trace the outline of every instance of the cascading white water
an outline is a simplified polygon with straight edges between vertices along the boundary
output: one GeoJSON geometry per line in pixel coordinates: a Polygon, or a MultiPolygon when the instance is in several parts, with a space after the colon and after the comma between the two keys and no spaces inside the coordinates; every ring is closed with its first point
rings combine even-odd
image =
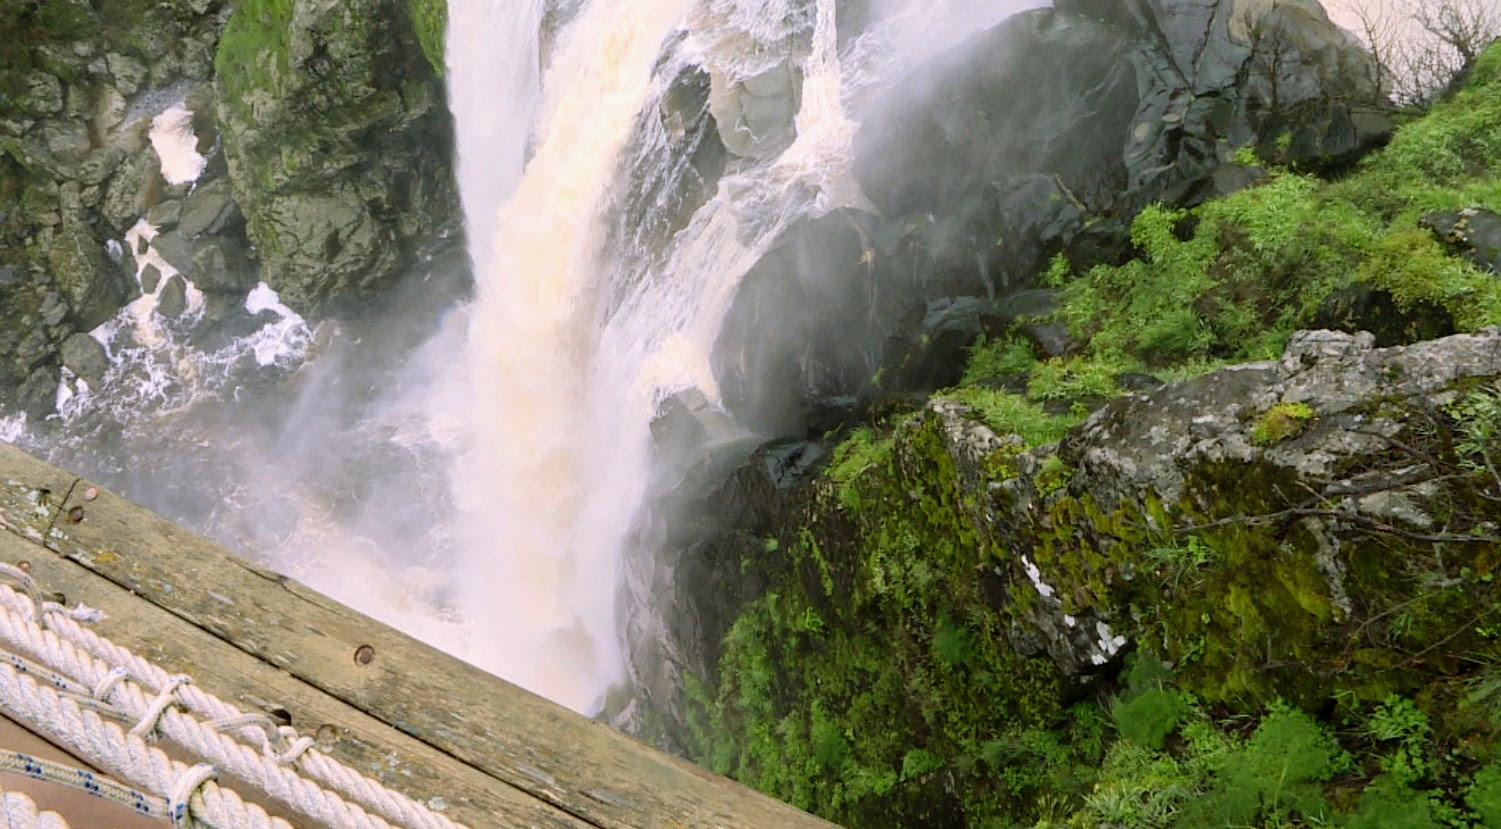
{"type": "MultiPolygon", "coordinates": [[[[485,62],[465,55],[468,48],[505,49],[459,35],[479,28],[457,2],[451,27],[450,68],[460,133],[460,168],[478,284],[466,348],[470,439],[452,477],[461,519],[459,562],[465,580],[459,606],[473,630],[464,655],[481,666],[576,709],[590,710],[622,674],[625,645],[616,604],[625,540],[644,501],[651,474],[650,424],[664,397],[690,387],[717,401],[709,354],[740,279],[791,221],[865,203],[848,169],[855,125],[845,113],[844,71],[836,48],[835,0],[697,0],[592,0],[564,32],[544,79],[534,126],[517,116],[498,143],[504,163],[529,141],[534,153],[513,193],[508,175],[471,164],[473,155],[496,156],[489,144],[469,145],[466,112],[512,111],[486,83],[465,75],[485,62]],[[811,47],[798,64],[804,82],[793,144],[776,157],[725,175],[713,197],[663,251],[614,250],[605,258],[606,210],[620,199],[616,174],[625,151],[669,165],[671,152],[663,146],[625,146],[642,114],[656,112],[677,70],[696,62],[730,82],[755,76],[782,59],[789,38],[806,29],[812,11],[811,47]],[[662,45],[679,26],[688,32],[665,56],[662,45]],[[492,205],[503,202],[491,227],[484,222],[492,205]],[[484,102],[457,100],[474,93],[484,102]]],[[[882,36],[915,47],[932,46],[938,26],[971,31],[999,12],[994,8],[958,27],[927,4],[912,2],[882,36]]],[[[890,48],[866,45],[855,74],[866,82],[919,53],[920,48],[890,48]]],[[[530,0],[512,0],[527,6],[519,17],[536,19],[530,0]]],[[[661,130],[647,130],[645,141],[666,142],[661,130]]]]}
{"type": "MultiPolygon", "coordinates": [[[[590,382],[599,344],[593,305],[598,293],[599,208],[612,180],[613,166],[651,84],[651,68],[665,37],[682,16],[688,0],[595,0],[564,32],[547,76],[533,142],[535,151],[514,194],[499,210],[492,234],[480,233],[473,251],[478,287],[469,327],[472,441],[457,468],[454,491],[463,518],[461,566],[467,577],[462,605],[476,634],[468,658],[523,686],[582,711],[594,705],[623,669],[614,604],[618,550],[640,490],[629,478],[642,463],[633,446],[610,443],[589,405],[608,391],[590,382]]],[[[461,160],[466,197],[473,184],[461,160]]]]}

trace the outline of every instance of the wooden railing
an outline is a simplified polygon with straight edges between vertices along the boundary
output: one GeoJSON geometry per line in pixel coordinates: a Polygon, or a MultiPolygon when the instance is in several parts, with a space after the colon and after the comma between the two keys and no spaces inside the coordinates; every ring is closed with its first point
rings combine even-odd
{"type": "Polygon", "coordinates": [[[0,561],[24,564],[42,588],[107,612],[99,632],[240,707],[285,717],[330,755],[476,829],[480,827],[828,827],[827,823],[660,751],[492,676],[187,531],[105,489],[0,442],[0,561]]]}

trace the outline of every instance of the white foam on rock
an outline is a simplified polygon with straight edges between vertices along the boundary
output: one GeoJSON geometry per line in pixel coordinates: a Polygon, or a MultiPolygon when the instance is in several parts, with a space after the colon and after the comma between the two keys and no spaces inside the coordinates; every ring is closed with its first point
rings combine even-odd
{"type": "Polygon", "coordinates": [[[245,346],[254,351],[258,365],[265,366],[301,359],[311,341],[311,333],[303,317],[281,302],[277,293],[264,282],[260,282],[247,296],[244,305],[246,311],[251,314],[270,312],[278,316],[277,321],[266,324],[245,338],[245,346]]]}

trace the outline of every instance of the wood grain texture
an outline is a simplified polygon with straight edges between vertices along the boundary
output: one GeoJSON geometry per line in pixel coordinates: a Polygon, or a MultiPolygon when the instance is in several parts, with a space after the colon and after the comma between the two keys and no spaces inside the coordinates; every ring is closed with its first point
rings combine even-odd
{"type": "MultiPolygon", "coordinates": [[[[204,676],[201,685],[223,695],[217,683],[229,683],[247,700],[259,688],[274,688],[300,728],[312,721],[348,731],[350,764],[369,772],[394,755],[394,768],[381,772],[382,778],[418,776],[417,767],[439,762],[417,750],[416,743],[496,781],[496,789],[513,788],[540,810],[526,820],[572,816],[576,823],[534,823],[541,826],[586,825],[601,827],[827,827],[827,823],[664,753],[494,677],[339,604],[297,582],[245,560],[87,481],[77,480],[0,443],[0,484],[14,479],[20,486],[0,486],[0,517],[14,534],[47,547],[76,567],[52,569],[38,579],[85,586],[100,578],[116,586],[120,617],[145,626],[133,647],[186,673],[204,676]],[[194,654],[234,650],[246,659],[234,670],[213,674],[194,654]],[[147,633],[162,626],[152,612],[176,617],[173,637],[193,635],[194,646],[186,648],[147,633]],[[413,738],[400,750],[386,748],[395,738],[369,736],[370,720],[413,738]],[[20,489],[52,491],[45,505],[20,489]]],[[[505,819],[473,818],[471,826],[534,825],[505,819]]],[[[478,809],[520,808],[508,800],[478,809]]],[[[112,625],[103,632],[126,644],[112,625]]],[[[440,792],[457,809],[453,792],[440,792]]]]}

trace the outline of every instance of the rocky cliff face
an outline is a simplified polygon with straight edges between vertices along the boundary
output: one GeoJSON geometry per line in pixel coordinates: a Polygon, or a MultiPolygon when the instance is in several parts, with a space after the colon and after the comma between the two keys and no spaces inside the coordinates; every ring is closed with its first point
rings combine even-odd
{"type": "MultiPolygon", "coordinates": [[[[198,95],[210,77],[222,4],[213,0],[92,5],[81,0],[52,0],[33,4],[10,4],[0,11],[0,26],[6,33],[0,72],[0,405],[20,407],[37,416],[51,410],[61,346],[71,335],[100,325],[139,290],[133,276],[132,252],[121,247],[122,233],[154,204],[175,194],[161,177],[158,158],[146,140],[151,117],[169,99],[198,95]]],[[[204,148],[213,142],[209,129],[204,148]]]]}
{"type": "Polygon", "coordinates": [[[370,297],[398,276],[423,244],[460,226],[452,160],[452,126],[437,68],[422,47],[423,7],[374,0],[359,2],[246,0],[228,22],[215,63],[218,114],[235,195],[248,220],[248,232],[260,258],[262,277],[294,308],[322,313],[370,297]]]}
{"type": "Polygon", "coordinates": [[[933,372],[934,365],[960,365],[955,353],[926,354],[940,339],[923,322],[945,319],[930,303],[978,297],[1003,316],[1008,295],[1027,287],[1052,255],[1063,251],[1078,268],[1129,256],[1129,219],[1150,201],[1187,206],[1246,185],[1259,173],[1231,162],[1234,149],[1252,144],[1278,163],[1315,166],[1338,163],[1385,139],[1389,131],[1368,57],[1312,3],[1163,2],[1095,3],[1078,0],[1014,17],[918,70],[883,94],[862,116],[854,170],[874,210],[844,210],[794,226],[745,280],[718,345],[715,367],[728,404],[741,420],[767,433],[794,434],[802,424],[799,396],[882,393],[943,385],[957,378],[933,372]],[[780,336],[766,336],[765,319],[775,319],[780,336]]]}
{"type": "MultiPolygon", "coordinates": [[[[78,0],[49,0],[0,8],[0,26],[12,35],[0,49],[0,364],[0,406],[40,417],[52,410],[61,367],[96,380],[103,350],[76,336],[105,322],[139,292],[134,251],[124,244],[124,232],[144,216],[159,232],[149,246],[185,278],[168,281],[156,308],[164,317],[177,317],[186,308],[186,278],[207,297],[199,325],[234,327],[247,290],[264,279],[300,311],[313,315],[352,307],[392,283],[422,247],[459,227],[449,123],[441,85],[443,5],[427,0],[404,4],[185,0],[92,4],[78,0]],[[194,182],[169,184],[148,138],[154,116],[175,103],[186,107],[206,167],[194,182]]],[[[148,293],[156,289],[156,272],[143,273],[148,293]]]]}

